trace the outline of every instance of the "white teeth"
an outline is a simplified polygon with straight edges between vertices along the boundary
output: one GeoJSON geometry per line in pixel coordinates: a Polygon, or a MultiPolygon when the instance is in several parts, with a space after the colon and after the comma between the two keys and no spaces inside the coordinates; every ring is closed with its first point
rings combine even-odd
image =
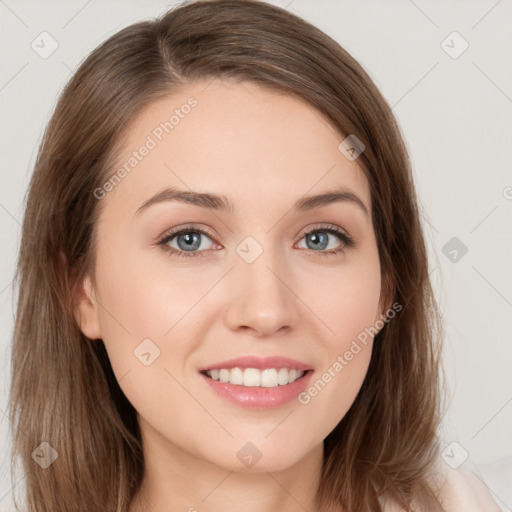
{"type": "Polygon", "coordinates": [[[242,385],[244,384],[244,372],[239,368],[233,368],[230,373],[230,377],[229,380],[231,384],[242,385]]]}
{"type": "Polygon", "coordinates": [[[278,384],[281,385],[286,385],[288,382],[288,370],[285,368],[283,368],[279,370],[277,376],[278,384]]]}
{"type": "Polygon", "coordinates": [[[223,369],[207,370],[207,375],[213,379],[225,383],[229,382],[231,384],[249,387],[265,387],[270,388],[284,385],[292,383],[296,380],[304,375],[304,371],[300,371],[295,369],[282,368],[278,369],[272,368],[261,370],[253,368],[248,368],[244,369],[236,367],[231,369],[223,369]]]}
{"type": "Polygon", "coordinates": [[[277,371],[274,369],[265,369],[261,374],[261,386],[264,387],[276,387],[278,384],[277,371]]]}
{"type": "MultiPolygon", "coordinates": [[[[261,382],[261,373],[258,369],[248,368],[243,371],[243,385],[250,387],[259,387],[261,382]]],[[[230,378],[230,383],[234,383],[231,380],[230,378]]]]}

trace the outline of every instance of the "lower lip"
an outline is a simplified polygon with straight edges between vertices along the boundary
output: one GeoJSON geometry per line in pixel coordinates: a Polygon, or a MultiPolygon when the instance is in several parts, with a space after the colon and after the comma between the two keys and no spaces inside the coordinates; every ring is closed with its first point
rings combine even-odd
{"type": "Polygon", "coordinates": [[[271,409],[280,407],[297,398],[299,394],[305,390],[311,378],[313,371],[309,370],[303,376],[292,383],[271,388],[263,387],[249,387],[222,382],[212,379],[201,373],[199,374],[206,382],[213,391],[228,401],[237,405],[252,409],[271,409]]]}

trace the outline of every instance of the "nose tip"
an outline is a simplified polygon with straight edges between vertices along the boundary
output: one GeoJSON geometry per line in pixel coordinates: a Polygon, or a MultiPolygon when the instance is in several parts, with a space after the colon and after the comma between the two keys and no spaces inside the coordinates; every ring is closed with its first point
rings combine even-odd
{"type": "Polygon", "coordinates": [[[279,319],[273,318],[266,318],[260,314],[256,321],[252,322],[251,325],[241,325],[239,329],[246,331],[253,331],[256,338],[261,339],[270,337],[273,335],[290,329],[292,327],[288,324],[283,324],[279,319]]]}

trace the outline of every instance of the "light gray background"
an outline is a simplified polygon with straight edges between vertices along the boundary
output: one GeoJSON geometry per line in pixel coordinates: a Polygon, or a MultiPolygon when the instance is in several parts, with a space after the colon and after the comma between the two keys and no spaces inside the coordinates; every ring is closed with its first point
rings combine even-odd
{"type": "MultiPolygon", "coordinates": [[[[512,228],[512,67],[510,63],[512,44],[512,0],[493,0],[440,2],[431,0],[354,1],[272,0],[273,4],[285,7],[324,30],[350,52],[363,65],[387,99],[399,121],[410,152],[424,217],[431,258],[430,269],[445,320],[445,367],[451,398],[443,426],[443,441],[459,457],[469,454],[469,461],[477,465],[503,510],[512,510],[512,326],[512,228]],[[458,58],[451,57],[462,48],[463,42],[452,36],[442,43],[455,30],[470,46],[458,58]],[[454,236],[459,247],[444,246],[454,236]],[[460,243],[468,248],[461,258],[460,243]]],[[[0,511],[13,510],[8,460],[9,446],[9,422],[6,416],[9,382],[10,346],[14,314],[12,282],[23,213],[22,204],[41,136],[55,104],[58,93],[87,54],[102,41],[130,23],[159,15],[176,1],[30,1],[0,0],[0,44],[2,49],[0,79],[1,135],[1,163],[0,220],[1,237],[0,292],[2,338],[0,342],[0,511]],[[40,42],[44,30],[58,42],[58,49],[46,59],[41,58],[31,47],[32,41],[40,42]]],[[[20,491],[24,483],[20,475],[16,489],[20,491]]]]}

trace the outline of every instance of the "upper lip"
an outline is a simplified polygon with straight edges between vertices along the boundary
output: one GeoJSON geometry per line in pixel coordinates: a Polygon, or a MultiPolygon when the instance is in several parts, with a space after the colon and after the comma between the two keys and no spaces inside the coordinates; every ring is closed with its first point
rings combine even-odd
{"type": "Polygon", "coordinates": [[[244,368],[253,368],[263,370],[263,369],[276,368],[276,369],[285,368],[296,369],[300,371],[306,371],[312,369],[311,365],[304,363],[288,357],[282,356],[259,357],[255,356],[244,356],[232,359],[231,359],[205,366],[198,371],[203,371],[215,369],[229,369],[237,367],[244,368]]]}

